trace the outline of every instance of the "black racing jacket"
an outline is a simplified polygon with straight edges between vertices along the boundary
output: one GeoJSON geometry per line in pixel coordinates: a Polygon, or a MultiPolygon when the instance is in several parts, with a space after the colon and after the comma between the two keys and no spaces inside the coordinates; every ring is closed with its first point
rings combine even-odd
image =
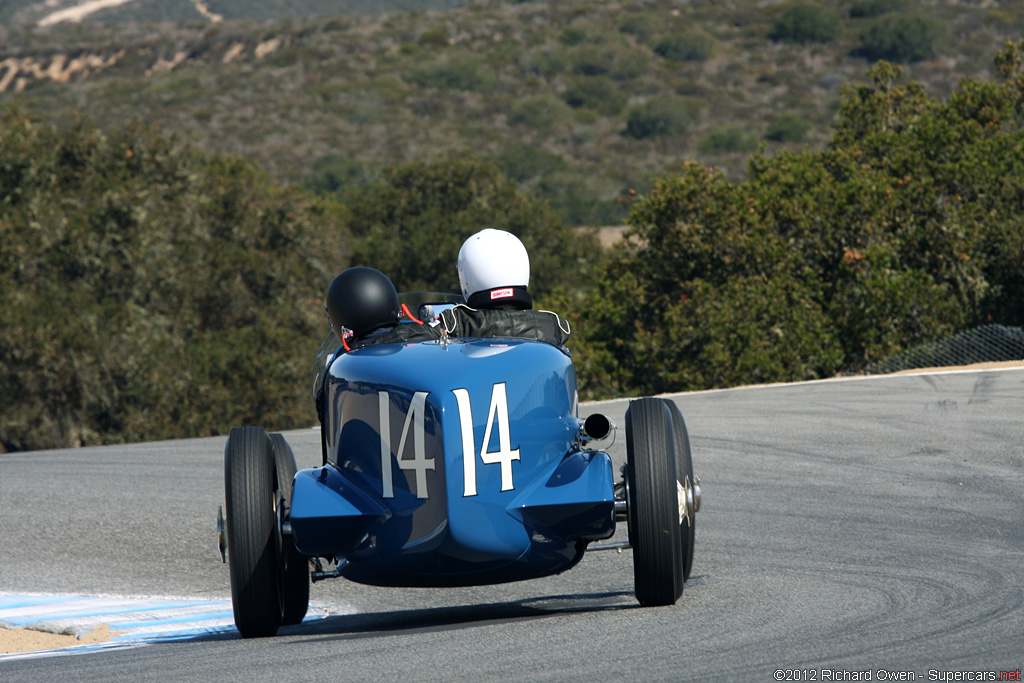
{"type": "Polygon", "coordinates": [[[490,309],[474,309],[459,303],[453,309],[442,311],[436,326],[451,338],[495,338],[500,337],[533,339],[543,341],[562,348],[570,337],[570,327],[568,321],[553,312],[540,310],[490,309]]]}

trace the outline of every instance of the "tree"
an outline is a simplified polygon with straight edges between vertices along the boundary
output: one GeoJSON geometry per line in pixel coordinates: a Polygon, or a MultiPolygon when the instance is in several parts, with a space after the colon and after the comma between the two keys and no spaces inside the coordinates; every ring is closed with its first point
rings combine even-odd
{"type": "Polygon", "coordinates": [[[530,292],[541,298],[559,289],[578,286],[599,250],[594,233],[571,228],[560,222],[546,204],[521,193],[516,182],[503,175],[494,165],[474,158],[451,158],[430,162],[409,162],[387,170],[385,180],[351,198],[349,228],[356,239],[349,264],[375,267],[390,276],[400,291],[460,291],[456,266],[458,252],[466,238],[485,227],[506,230],[520,237],[530,254],[531,268],[530,292]]]}
{"type": "Polygon", "coordinates": [[[1024,41],[1004,46],[997,59],[1004,80],[998,83],[969,79],[944,104],[928,96],[920,84],[900,84],[901,68],[882,61],[869,72],[874,84],[845,90],[831,145],[824,151],[752,156],[748,180],[735,185],[716,172],[691,163],[678,175],[665,176],[631,208],[628,236],[631,246],[596,275],[597,288],[575,316],[582,394],[587,397],[704,388],[745,382],[806,379],[857,369],[898,352],[991,321],[1012,325],[1024,325],[1024,220],[1019,209],[1024,184],[1024,41]]]}
{"type": "Polygon", "coordinates": [[[106,137],[83,121],[62,132],[12,111],[0,117],[0,326],[5,332],[0,341],[0,443],[6,451],[223,433],[235,425],[258,422],[277,429],[310,424],[315,418],[306,388],[308,364],[323,328],[322,296],[330,275],[343,258],[344,234],[339,224],[339,208],[296,190],[277,186],[249,162],[229,157],[208,157],[138,124],[106,137]]]}

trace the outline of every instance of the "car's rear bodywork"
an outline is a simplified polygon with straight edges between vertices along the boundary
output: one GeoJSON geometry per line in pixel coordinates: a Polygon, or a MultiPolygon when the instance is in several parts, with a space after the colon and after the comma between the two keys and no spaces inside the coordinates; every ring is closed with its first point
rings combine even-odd
{"type": "Polygon", "coordinates": [[[346,561],[339,573],[349,579],[369,584],[449,586],[493,583],[536,577],[562,571],[580,559],[588,541],[609,537],[615,530],[613,471],[607,453],[581,449],[574,366],[565,351],[543,342],[508,339],[478,339],[371,346],[342,355],[331,364],[326,380],[324,400],[325,466],[300,471],[295,479],[290,521],[294,542],[303,555],[343,557],[346,561]]]}

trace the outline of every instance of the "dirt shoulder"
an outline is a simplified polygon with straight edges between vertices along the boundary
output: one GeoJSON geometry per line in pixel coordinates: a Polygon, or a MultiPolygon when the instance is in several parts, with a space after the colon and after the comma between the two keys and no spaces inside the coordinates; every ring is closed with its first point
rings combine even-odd
{"type": "Polygon", "coordinates": [[[112,636],[117,634],[106,625],[100,625],[80,638],[70,635],[62,635],[21,628],[8,629],[0,627],[0,654],[22,653],[71,647],[79,645],[102,643],[109,641],[112,636]]]}

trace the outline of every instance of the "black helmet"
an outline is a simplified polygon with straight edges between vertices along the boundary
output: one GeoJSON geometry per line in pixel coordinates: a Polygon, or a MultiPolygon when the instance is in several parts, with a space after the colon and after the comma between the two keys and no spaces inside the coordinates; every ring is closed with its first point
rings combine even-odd
{"type": "Polygon", "coordinates": [[[380,327],[397,324],[400,308],[397,291],[388,277],[378,270],[367,267],[354,267],[346,270],[334,278],[327,291],[326,309],[332,326],[339,337],[343,334],[341,327],[348,328],[358,338],[380,327]]]}

